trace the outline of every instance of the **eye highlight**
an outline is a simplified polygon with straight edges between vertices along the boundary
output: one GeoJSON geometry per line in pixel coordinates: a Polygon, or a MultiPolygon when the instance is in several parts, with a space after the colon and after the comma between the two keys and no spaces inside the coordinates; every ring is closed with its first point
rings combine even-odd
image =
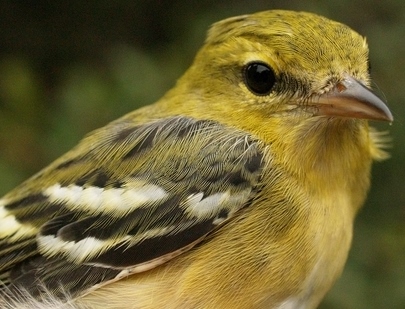
{"type": "Polygon", "coordinates": [[[275,74],[271,67],[264,63],[260,62],[253,62],[246,65],[244,69],[244,77],[245,83],[249,90],[253,92],[254,94],[263,96],[270,93],[276,81],[275,74]]]}

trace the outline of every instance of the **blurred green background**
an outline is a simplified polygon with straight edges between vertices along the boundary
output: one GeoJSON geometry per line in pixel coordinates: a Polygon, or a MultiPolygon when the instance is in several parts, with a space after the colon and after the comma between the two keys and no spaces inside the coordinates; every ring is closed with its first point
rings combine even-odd
{"type": "Polygon", "coordinates": [[[0,194],[4,193],[75,145],[84,134],[142,105],[152,103],[169,89],[190,64],[196,52],[202,44],[207,29],[211,23],[230,16],[277,8],[312,11],[347,24],[368,38],[374,89],[387,100],[395,118],[393,125],[376,124],[381,130],[389,130],[393,139],[390,160],[375,164],[373,172],[373,185],[367,202],[356,223],[353,247],[344,274],[321,305],[322,309],[347,308],[405,308],[405,163],[404,159],[405,73],[405,7],[402,0],[374,1],[347,0],[333,1],[205,1],[105,1],[45,1],[0,1],[0,194]]]}

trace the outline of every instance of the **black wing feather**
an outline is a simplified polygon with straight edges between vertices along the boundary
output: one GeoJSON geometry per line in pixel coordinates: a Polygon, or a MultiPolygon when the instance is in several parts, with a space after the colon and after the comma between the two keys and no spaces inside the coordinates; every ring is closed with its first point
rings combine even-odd
{"type": "Polygon", "coordinates": [[[1,200],[4,212],[22,227],[31,229],[32,233],[21,235],[16,231],[0,239],[0,278],[7,284],[23,287],[31,293],[39,295],[43,286],[57,295],[62,293],[79,294],[95,285],[115,278],[124,269],[137,269],[138,265],[151,264],[151,268],[177,255],[187,250],[199,242],[210,232],[231,218],[242,208],[247,206],[258,190],[263,162],[263,150],[259,142],[245,133],[209,120],[198,120],[178,116],[135,126],[126,120],[117,121],[91,135],[70,152],[8,194],[1,200]],[[149,189],[144,203],[132,204],[126,200],[129,209],[122,210],[112,209],[107,202],[98,207],[86,205],[80,195],[77,203],[69,199],[52,200],[52,186],[56,184],[67,191],[91,189],[95,192],[125,192],[139,192],[139,180],[149,189]],[[73,250],[80,252],[82,242],[88,240],[107,245],[86,256],[74,257],[73,250]],[[50,238],[58,246],[48,248],[40,242],[50,238]],[[154,195],[154,187],[166,193],[162,198],[154,195]],[[59,289],[64,286],[64,293],[59,289]]]}

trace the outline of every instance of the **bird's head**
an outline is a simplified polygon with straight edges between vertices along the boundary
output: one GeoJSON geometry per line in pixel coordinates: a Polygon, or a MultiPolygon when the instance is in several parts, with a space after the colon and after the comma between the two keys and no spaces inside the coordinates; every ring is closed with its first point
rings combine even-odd
{"type": "Polygon", "coordinates": [[[388,156],[379,146],[385,142],[368,128],[368,120],[393,121],[393,116],[385,104],[370,88],[368,49],[366,40],[348,26],[311,13],[276,10],[230,18],[214,24],[210,30],[204,45],[190,68],[163,100],[169,100],[171,112],[177,114],[184,112],[189,115],[213,120],[247,131],[274,148],[278,148],[279,160],[288,166],[292,173],[300,173],[311,170],[324,177],[345,180],[347,170],[366,170],[372,159],[382,159],[388,156]]]}
{"type": "Polygon", "coordinates": [[[369,72],[368,49],[366,40],[347,26],[314,14],[303,12],[281,11],[276,10],[230,18],[214,24],[210,30],[204,46],[198,54],[191,68],[180,81],[179,85],[186,87],[185,93],[191,96],[190,109],[207,109],[206,113],[215,118],[224,109],[246,123],[251,119],[255,119],[264,125],[279,118],[290,119],[294,124],[313,117],[380,120],[392,121],[393,117],[383,101],[376,96],[369,88],[369,72]]]}

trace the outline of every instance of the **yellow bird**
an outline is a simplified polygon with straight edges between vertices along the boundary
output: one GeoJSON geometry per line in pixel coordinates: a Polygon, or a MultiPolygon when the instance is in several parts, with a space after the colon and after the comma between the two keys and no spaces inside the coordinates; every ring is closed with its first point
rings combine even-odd
{"type": "Polygon", "coordinates": [[[214,24],[193,64],[164,97],[154,104],[134,111],[87,136],[73,149],[0,199],[0,252],[1,308],[206,309],[272,309],[315,308],[342,272],[351,243],[354,219],[369,190],[371,162],[387,156],[381,148],[381,135],[368,127],[368,120],[392,121],[393,117],[386,105],[369,89],[368,52],[366,40],[347,26],[310,13],[275,10],[229,18],[214,24]]]}

